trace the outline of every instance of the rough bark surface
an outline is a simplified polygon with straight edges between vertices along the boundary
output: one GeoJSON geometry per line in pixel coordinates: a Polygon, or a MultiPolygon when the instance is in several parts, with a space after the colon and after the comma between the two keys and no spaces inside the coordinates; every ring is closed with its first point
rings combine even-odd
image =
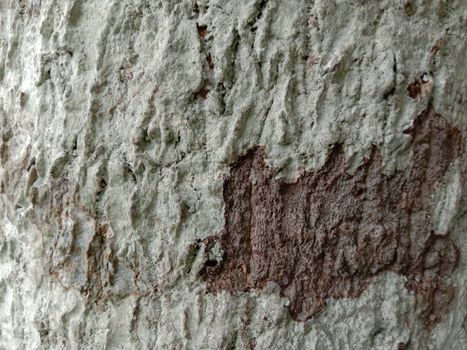
{"type": "Polygon", "coordinates": [[[357,298],[376,276],[386,271],[393,271],[407,277],[409,289],[419,294],[425,304],[422,313],[423,320],[428,330],[444,317],[456,290],[444,282],[452,273],[458,262],[458,249],[451,238],[444,236],[447,232],[436,232],[431,220],[434,190],[442,184],[445,175],[454,161],[461,161],[463,142],[458,131],[430,109],[418,116],[410,130],[412,154],[410,165],[406,170],[388,176],[383,173],[381,156],[376,147],[352,175],[346,172],[344,153],[339,145],[333,149],[322,169],[316,172],[306,172],[290,183],[275,179],[273,171],[266,165],[264,150],[256,148],[250,151],[234,165],[224,185],[224,210],[225,226],[218,239],[208,238],[205,242],[209,248],[219,245],[223,253],[215,259],[210,259],[210,251],[201,274],[208,283],[209,291],[246,291],[253,288],[263,288],[269,281],[280,285],[282,295],[290,299],[289,309],[294,320],[305,321],[323,309],[328,298],[357,298]]]}
{"type": "Polygon", "coordinates": [[[467,348],[467,202],[465,184],[467,45],[467,3],[461,0],[0,0],[0,349],[463,349],[467,348]]]}

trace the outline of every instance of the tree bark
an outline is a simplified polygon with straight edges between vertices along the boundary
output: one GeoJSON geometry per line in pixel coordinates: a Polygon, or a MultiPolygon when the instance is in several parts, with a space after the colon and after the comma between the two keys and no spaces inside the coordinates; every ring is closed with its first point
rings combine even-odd
{"type": "Polygon", "coordinates": [[[104,0],[0,0],[0,349],[467,349],[467,257],[466,134],[467,3],[460,0],[347,0],[104,0]]]}

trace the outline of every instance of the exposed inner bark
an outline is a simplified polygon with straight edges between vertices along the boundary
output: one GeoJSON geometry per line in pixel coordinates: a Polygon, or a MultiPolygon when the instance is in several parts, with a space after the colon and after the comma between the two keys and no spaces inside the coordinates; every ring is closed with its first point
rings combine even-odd
{"type": "Polygon", "coordinates": [[[432,82],[427,78],[425,74],[422,74],[413,81],[407,88],[408,93],[410,97],[415,99],[420,95],[424,97],[425,96],[431,91],[432,87],[432,82]]]}
{"type": "Polygon", "coordinates": [[[397,172],[390,176],[383,174],[381,155],[375,147],[353,175],[345,173],[345,159],[341,146],[336,146],[321,170],[304,173],[294,184],[275,179],[272,169],[266,165],[263,148],[254,148],[232,166],[230,175],[224,182],[225,226],[219,234],[205,239],[207,260],[199,275],[206,281],[209,293],[224,290],[231,292],[262,288],[272,280],[280,286],[282,295],[290,300],[289,309],[293,318],[300,321],[307,320],[321,310],[328,298],[358,297],[377,275],[385,271],[393,271],[407,277],[409,289],[416,292],[422,304],[422,318],[428,330],[441,319],[454,295],[454,290],[445,281],[457,266],[459,251],[452,239],[434,232],[431,219],[433,193],[453,161],[461,156],[463,143],[459,131],[430,109],[419,115],[410,131],[412,155],[410,167],[403,172],[397,172]],[[212,249],[216,243],[220,246],[221,259],[213,260],[212,249]]]}

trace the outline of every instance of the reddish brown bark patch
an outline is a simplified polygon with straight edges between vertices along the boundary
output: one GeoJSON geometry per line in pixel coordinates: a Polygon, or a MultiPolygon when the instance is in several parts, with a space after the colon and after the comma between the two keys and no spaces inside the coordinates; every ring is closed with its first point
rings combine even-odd
{"type": "Polygon", "coordinates": [[[214,63],[212,58],[211,53],[208,53],[207,57],[206,58],[208,64],[208,68],[211,70],[215,69],[214,68],[214,63]]]}
{"type": "Polygon", "coordinates": [[[411,98],[415,99],[419,96],[425,97],[424,96],[426,95],[431,91],[432,87],[432,82],[427,78],[426,74],[422,74],[413,81],[407,88],[408,93],[411,98]]]}
{"type": "Polygon", "coordinates": [[[318,171],[304,173],[294,184],[275,179],[273,170],[265,164],[265,154],[262,148],[254,148],[232,166],[230,176],[225,180],[223,194],[225,205],[225,226],[218,236],[211,236],[205,240],[207,260],[199,275],[206,281],[209,293],[224,290],[232,292],[263,288],[269,281],[280,285],[282,295],[290,300],[289,309],[293,319],[301,321],[307,320],[321,310],[328,298],[358,297],[379,273],[392,271],[407,277],[409,289],[417,293],[423,306],[422,314],[426,327],[430,328],[441,319],[454,295],[454,290],[444,282],[457,266],[459,252],[453,240],[447,236],[435,235],[431,221],[432,195],[452,162],[462,155],[462,141],[459,132],[432,110],[420,114],[410,132],[412,152],[411,166],[404,172],[397,172],[390,176],[383,174],[382,157],[375,147],[370,157],[363,162],[353,175],[346,173],[344,153],[339,145],[335,147],[324,166],[318,171]],[[221,259],[211,250],[217,244],[220,249],[221,259]]]}
{"type": "Polygon", "coordinates": [[[207,27],[206,25],[197,25],[197,28],[199,36],[203,39],[205,38],[208,32],[207,27]]]}
{"type": "Polygon", "coordinates": [[[196,98],[205,100],[205,98],[206,100],[210,91],[208,87],[209,83],[208,81],[205,81],[202,87],[197,91],[196,90],[195,96],[196,98]]]}

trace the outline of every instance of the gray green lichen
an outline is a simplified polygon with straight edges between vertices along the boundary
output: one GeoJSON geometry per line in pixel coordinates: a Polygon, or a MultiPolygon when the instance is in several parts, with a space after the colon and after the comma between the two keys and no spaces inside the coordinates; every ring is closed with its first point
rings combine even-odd
{"type": "Polygon", "coordinates": [[[377,277],[357,299],[328,299],[321,313],[306,323],[293,321],[276,285],[269,283],[264,290],[232,295],[228,293],[206,294],[206,284],[197,277],[204,263],[204,246],[198,243],[224,227],[223,183],[232,163],[254,146],[262,146],[275,177],[293,181],[301,172],[318,170],[325,162],[332,144],[342,143],[349,172],[354,172],[375,145],[380,149],[385,174],[406,170],[410,159],[410,136],[402,133],[429,104],[465,135],[466,29],[467,8],[464,1],[424,0],[405,1],[251,0],[184,0],[168,1],[0,0],[0,253],[0,348],[13,349],[31,348],[212,349],[232,348],[391,349],[403,344],[412,349],[464,349],[466,344],[466,199],[457,181],[462,164],[453,167],[434,193],[433,224],[452,238],[460,249],[459,265],[449,280],[458,290],[445,318],[429,333],[420,321],[422,306],[407,288],[405,277],[389,272],[377,277]],[[420,92],[411,98],[408,87],[422,77],[420,92]]]}

